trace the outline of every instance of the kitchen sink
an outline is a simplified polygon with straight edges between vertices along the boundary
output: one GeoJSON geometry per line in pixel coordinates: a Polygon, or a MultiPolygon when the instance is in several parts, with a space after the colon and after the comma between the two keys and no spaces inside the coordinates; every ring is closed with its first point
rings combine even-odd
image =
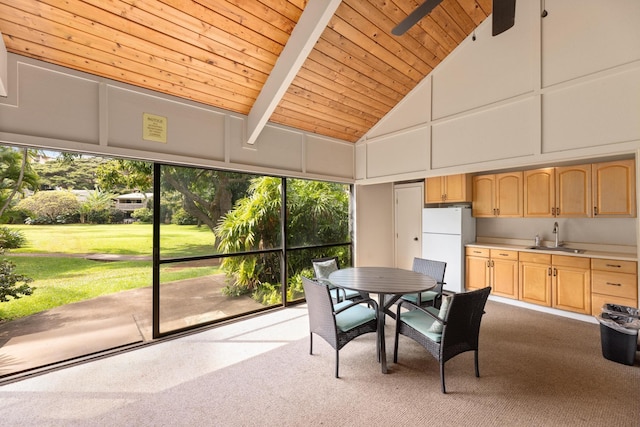
{"type": "Polygon", "coordinates": [[[585,252],[584,250],[560,246],[556,247],[540,246],[529,246],[531,247],[527,247],[527,249],[535,250],[550,251],[556,251],[572,253],[580,254],[585,252]]]}

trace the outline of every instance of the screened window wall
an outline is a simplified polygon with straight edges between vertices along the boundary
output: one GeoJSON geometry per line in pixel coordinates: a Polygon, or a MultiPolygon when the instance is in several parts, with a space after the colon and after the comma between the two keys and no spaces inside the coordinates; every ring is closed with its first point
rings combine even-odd
{"type": "Polygon", "coordinates": [[[304,300],[300,275],[314,277],[310,259],[323,256],[338,255],[343,266],[351,264],[351,222],[350,217],[351,185],[178,166],[155,164],[154,180],[154,336],[158,337],[204,324],[221,321],[304,300]],[[194,231],[183,238],[171,234],[174,228],[162,226],[168,222],[189,226],[194,231]]]}

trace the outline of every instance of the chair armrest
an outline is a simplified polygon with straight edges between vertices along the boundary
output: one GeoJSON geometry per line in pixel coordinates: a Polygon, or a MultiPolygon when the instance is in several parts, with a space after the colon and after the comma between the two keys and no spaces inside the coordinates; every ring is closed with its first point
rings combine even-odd
{"type": "Polygon", "coordinates": [[[376,301],[370,298],[366,298],[368,299],[359,300],[351,303],[337,310],[334,310],[334,315],[336,315],[356,305],[359,305],[363,303],[372,304],[376,313],[376,317],[378,312],[378,307],[376,301]]]}
{"type": "Polygon", "coordinates": [[[402,300],[397,304],[397,308],[396,321],[401,318],[400,317],[400,312],[402,304],[406,304],[412,306],[412,308],[420,311],[424,313],[435,320],[446,326],[447,322],[434,314],[418,305],[406,300],[402,300]]]}

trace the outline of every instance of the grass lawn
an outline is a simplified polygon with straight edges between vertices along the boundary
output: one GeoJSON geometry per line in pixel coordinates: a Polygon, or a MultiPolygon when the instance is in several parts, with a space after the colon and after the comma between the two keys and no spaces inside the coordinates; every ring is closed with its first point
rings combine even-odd
{"type": "MultiPolygon", "coordinates": [[[[34,279],[31,285],[37,288],[32,295],[0,304],[0,320],[10,320],[33,314],[59,306],[118,292],[152,285],[152,263],[148,261],[131,261],[107,262],[88,260],[83,258],[61,257],[11,257],[10,260],[16,264],[17,271],[34,279]]],[[[180,269],[168,267],[161,269],[161,282],[165,283],[173,281],[216,274],[219,268],[210,266],[192,266],[180,269]]]]}
{"type": "MultiPolygon", "coordinates": [[[[11,320],[63,305],[113,293],[152,285],[152,261],[129,261],[107,262],[87,260],[81,257],[16,256],[8,257],[16,266],[16,271],[33,279],[32,286],[37,288],[32,295],[0,304],[0,320],[11,320]]],[[[11,253],[57,253],[74,254],[97,253],[136,255],[152,255],[152,228],[151,224],[103,225],[74,224],[70,225],[7,225],[11,230],[21,230],[28,242],[23,248],[11,250],[11,253]]],[[[207,227],[163,225],[161,229],[162,256],[180,256],[214,254],[213,235],[207,227]]],[[[168,264],[161,268],[161,283],[214,274],[218,272],[218,267],[194,265],[185,266],[168,264]]]]}
{"type": "MultiPolygon", "coordinates": [[[[26,238],[26,245],[21,248],[10,250],[16,253],[60,253],[77,254],[94,253],[144,255],[152,255],[152,224],[107,224],[103,225],[85,224],[50,225],[5,225],[12,230],[19,230],[26,238]]],[[[215,253],[214,236],[208,227],[182,226],[168,224],[160,226],[161,244],[161,253],[162,257],[171,256],[203,255],[215,253]]]]}

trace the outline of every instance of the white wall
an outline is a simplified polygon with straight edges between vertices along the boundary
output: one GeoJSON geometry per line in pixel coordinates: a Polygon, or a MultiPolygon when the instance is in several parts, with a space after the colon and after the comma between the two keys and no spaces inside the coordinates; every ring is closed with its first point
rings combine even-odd
{"type": "Polygon", "coordinates": [[[8,97],[0,97],[0,142],[33,146],[37,147],[178,163],[243,171],[350,182],[354,181],[355,146],[350,143],[272,124],[265,128],[254,145],[246,145],[246,116],[142,89],[13,54],[8,55],[8,97]],[[166,142],[151,141],[143,137],[143,113],[159,116],[166,118],[166,142]]]}
{"type": "Polygon", "coordinates": [[[618,0],[611,2],[596,0],[544,0],[547,18],[540,18],[541,1],[517,2],[515,27],[496,37],[491,37],[491,16],[476,29],[476,41],[469,37],[412,92],[359,142],[356,151],[357,179],[360,184],[389,182],[456,173],[485,171],[634,153],[640,146],[640,5],[637,0],[618,0]]]}
{"type": "Polygon", "coordinates": [[[394,267],[394,241],[393,234],[394,212],[393,207],[394,191],[393,184],[383,184],[363,186],[356,185],[355,191],[356,203],[356,228],[355,238],[357,243],[354,266],[379,266],[394,267]]]}

